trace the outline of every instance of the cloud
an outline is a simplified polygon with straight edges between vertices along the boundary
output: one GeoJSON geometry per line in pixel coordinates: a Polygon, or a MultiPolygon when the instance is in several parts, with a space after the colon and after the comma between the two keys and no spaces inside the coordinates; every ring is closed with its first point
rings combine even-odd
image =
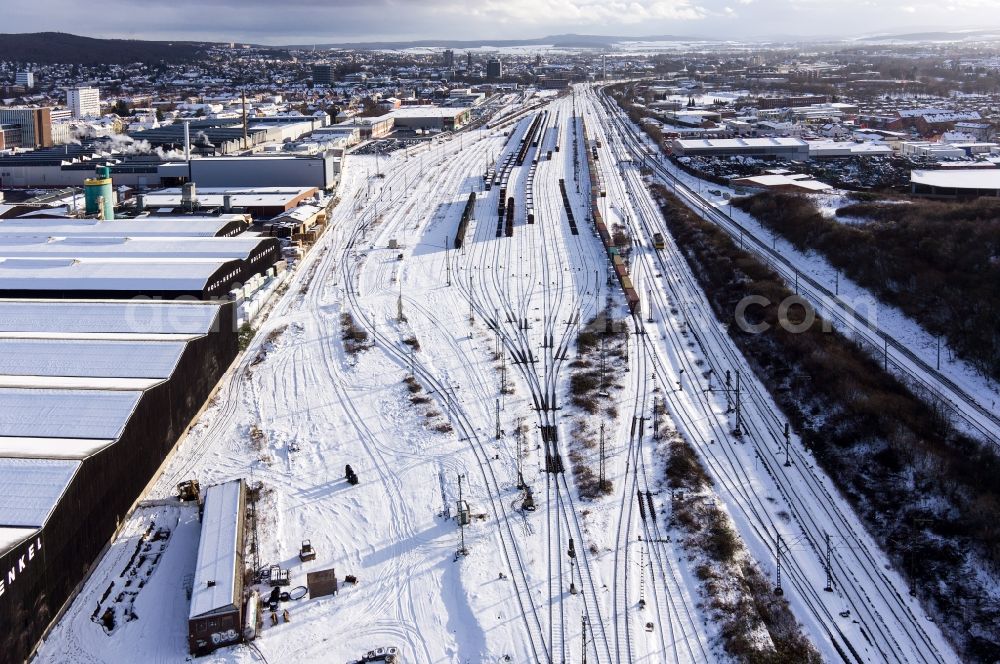
{"type": "Polygon", "coordinates": [[[803,35],[854,35],[860,32],[901,30],[932,27],[942,29],[982,25],[982,10],[995,7],[997,0],[949,0],[949,12],[929,0],[753,0],[279,0],[176,0],[162,3],[142,3],[140,13],[134,0],[102,0],[99,12],[80,12],[78,0],[3,0],[4,30],[20,32],[58,30],[91,36],[232,41],[279,44],[424,39],[524,38],[571,32],[639,37],[660,34],[692,35],[736,39],[777,34],[803,35]],[[720,18],[737,16],[741,20],[712,23],[720,18]],[[859,12],[865,16],[863,24],[858,23],[859,12]]]}

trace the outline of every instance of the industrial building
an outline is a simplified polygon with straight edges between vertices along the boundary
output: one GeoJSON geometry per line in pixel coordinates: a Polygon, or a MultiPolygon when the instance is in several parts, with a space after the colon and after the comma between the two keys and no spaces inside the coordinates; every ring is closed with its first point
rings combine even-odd
{"type": "Polygon", "coordinates": [[[224,155],[270,143],[296,139],[328,124],[329,118],[324,112],[318,115],[300,116],[248,117],[246,127],[239,118],[194,120],[184,123],[178,123],[127,133],[131,138],[148,142],[150,146],[179,151],[185,148],[185,124],[189,124],[190,148],[193,154],[204,155],[224,155]]]}
{"type": "Polygon", "coordinates": [[[830,185],[818,181],[805,174],[772,173],[763,175],[740,178],[732,180],[731,184],[735,186],[774,191],[783,191],[795,193],[815,193],[833,189],[830,185]]]}
{"type": "Polygon", "coordinates": [[[470,109],[465,107],[411,106],[394,110],[391,114],[394,125],[397,129],[433,131],[451,131],[460,128],[470,121],[470,109]]]}
{"type": "Polygon", "coordinates": [[[226,297],[235,286],[240,285],[254,275],[243,261],[213,258],[192,259],[150,258],[145,259],[97,258],[80,257],[51,259],[0,258],[0,298],[123,299],[145,297],[170,300],[183,298],[209,299],[226,297]]]}
{"type": "Polygon", "coordinates": [[[672,143],[673,154],[680,156],[733,156],[778,157],[795,160],[807,160],[809,156],[809,145],[806,141],[796,138],[734,138],[732,139],[675,139],[672,143]]]}
{"type": "Polygon", "coordinates": [[[29,658],[35,646],[59,616],[104,549],[238,352],[234,302],[72,301],[0,300],[0,625],[0,645],[6,661],[19,662],[29,658]]]}
{"type": "Polygon", "coordinates": [[[817,104],[824,104],[828,102],[828,98],[823,95],[802,95],[800,96],[790,96],[760,97],[755,100],[755,104],[760,110],[806,106],[817,104]]]}
{"type": "Polygon", "coordinates": [[[281,259],[280,246],[275,239],[256,237],[218,238],[137,237],[53,238],[0,236],[0,259],[16,258],[47,259],[70,258],[78,259],[159,260],[169,256],[171,260],[235,260],[244,262],[246,273],[255,274],[263,273],[281,259]]]}
{"type": "Polygon", "coordinates": [[[230,214],[215,216],[178,215],[171,216],[145,215],[132,219],[122,219],[107,221],[61,217],[43,217],[37,216],[0,219],[0,237],[43,238],[77,238],[89,240],[97,238],[129,238],[146,237],[205,238],[234,237],[247,230],[249,223],[245,214],[230,214]]]}
{"type": "Polygon", "coordinates": [[[816,159],[846,157],[885,157],[892,156],[893,148],[885,143],[871,142],[841,141],[809,141],[809,157],[816,159]]]}
{"type": "Polygon", "coordinates": [[[44,148],[21,154],[0,157],[0,187],[80,187],[85,179],[97,177],[97,167],[107,165],[111,167],[111,173],[117,184],[152,186],[159,186],[160,180],[158,169],[163,160],[156,158],[121,157],[120,160],[96,143],[76,144],[44,148]]]}
{"type": "Polygon", "coordinates": [[[266,155],[243,157],[227,157],[191,159],[188,180],[196,183],[202,193],[211,188],[239,187],[294,188],[310,187],[320,191],[327,191],[335,188],[339,175],[340,162],[331,152],[315,155],[266,155]]]}
{"type": "Polygon", "coordinates": [[[138,297],[207,299],[228,297],[231,291],[270,269],[282,258],[279,240],[259,237],[221,238],[214,235],[231,225],[240,229],[247,228],[242,221],[158,221],[154,218],[112,221],[30,218],[0,219],[0,297],[121,299],[138,297]]]}
{"type": "Polygon", "coordinates": [[[217,649],[243,640],[245,562],[244,557],[246,497],[246,486],[242,479],[208,487],[206,491],[202,520],[202,525],[192,589],[188,623],[189,628],[188,637],[190,650],[193,655],[203,655],[217,649]]]}
{"type": "Polygon", "coordinates": [[[348,130],[357,130],[361,140],[379,139],[389,135],[393,131],[394,125],[394,118],[393,114],[374,117],[356,117],[335,126],[348,130]]]}
{"type": "Polygon", "coordinates": [[[568,88],[571,82],[569,78],[565,77],[551,76],[543,76],[539,78],[539,88],[547,90],[559,90],[568,88]]]}
{"type": "Polygon", "coordinates": [[[0,125],[12,125],[20,127],[20,145],[25,148],[48,147],[53,146],[52,133],[51,108],[46,107],[0,107],[0,125]]]}
{"type": "Polygon", "coordinates": [[[1000,168],[974,168],[968,169],[911,170],[911,190],[913,194],[935,197],[978,197],[983,196],[1000,197],[1000,168]]]}
{"type": "Polygon", "coordinates": [[[898,145],[901,156],[922,158],[935,160],[950,159],[963,159],[968,156],[966,150],[956,146],[948,144],[924,141],[900,141],[898,145]]]}
{"type": "Polygon", "coordinates": [[[79,119],[100,117],[101,113],[100,97],[100,93],[97,88],[89,87],[76,87],[66,89],[67,101],[67,106],[70,110],[73,118],[79,119]]]}
{"type": "Polygon", "coordinates": [[[718,112],[700,109],[684,109],[676,111],[662,111],[661,116],[666,122],[687,127],[700,127],[721,122],[721,116],[718,112]]]}
{"type": "Polygon", "coordinates": [[[307,201],[319,197],[320,190],[316,187],[275,187],[253,187],[197,188],[192,201],[185,201],[184,189],[178,188],[164,189],[143,194],[144,206],[160,211],[173,210],[197,209],[224,208],[227,204],[232,208],[238,208],[259,219],[269,219],[294,208],[307,201]]]}
{"type": "Polygon", "coordinates": [[[114,185],[141,188],[171,187],[190,181],[210,187],[253,187],[257,186],[312,187],[327,191],[335,186],[340,174],[340,159],[331,151],[308,155],[274,153],[236,157],[197,157],[187,162],[179,159],[168,161],[154,155],[123,155],[102,148],[98,142],[82,145],[68,145],[0,158],[0,187],[78,187],[87,179],[98,179],[97,169],[108,165],[114,185]]]}

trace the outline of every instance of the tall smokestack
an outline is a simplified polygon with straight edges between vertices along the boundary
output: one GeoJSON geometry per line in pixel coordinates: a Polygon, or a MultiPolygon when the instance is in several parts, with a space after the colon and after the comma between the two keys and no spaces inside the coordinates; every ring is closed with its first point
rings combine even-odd
{"type": "Polygon", "coordinates": [[[185,119],[184,123],[184,158],[186,162],[190,162],[190,121],[185,119]]]}
{"type": "Polygon", "coordinates": [[[242,93],[242,109],[243,131],[243,150],[247,149],[248,145],[248,137],[246,101],[245,89],[242,93]]]}

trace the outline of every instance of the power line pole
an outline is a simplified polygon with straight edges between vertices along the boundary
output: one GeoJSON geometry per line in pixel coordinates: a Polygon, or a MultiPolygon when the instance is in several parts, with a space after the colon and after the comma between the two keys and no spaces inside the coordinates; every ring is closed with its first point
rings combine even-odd
{"type": "Polygon", "coordinates": [[[789,423],[786,422],[784,428],[785,454],[785,460],[784,467],[791,467],[790,456],[790,436],[789,423]]]}
{"type": "Polygon", "coordinates": [[[451,273],[450,246],[450,242],[446,236],[446,242],[445,246],[446,250],[446,274],[447,286],[451,287],[451,273]]]}
{"type": "Polygon", "coordinates": [[[727,413],[732,412],[732,402],[730,393],[732,385],[731,378],[731,371],[727,369],[725,380],[725,392],[727,404],[727,413]]]}
{"type": "Polygon", "coordinates": [[[606,380],[605,351],[605,342],[606,336],[602,335],[601,340],[601,352],[600,375],[601,376],[600,383],[600,390],[603,392],[605,388],[606,380]]]}
{"type": "Polygon", "coordinates": [[[825,533],[825,543],[826,547],[825,558],[826,584],[823,591],[829,592],[833,592],[832,560],[832,555],[831,538],[829,533],[825,533]]]}
{"type": "MultiPolygon", "coordinates": [[[[639,608],[645,608],[644,587],[645,559],[644,557],[645,549],[640,546],[640,589],[639,608]]],[[[641,498],[640,503],[641,505],[641,498]]]]}
{"type": "Polygon", "coordinates": [[[498,397],[496,400],[496,425],[495,436],[497,440],[501,440],[502,433],[500,419],[500,400],[498,397]]]}
{"type": "Polygon", "coordinates": [[[606,489],[606,467],[605,456],[606,452],[605,447],[605,424],[602,418],[600,427],[599,448],[599,489],[603,491],[606,489]]]}
{"type": "Polygon", "coordinates": [[[519,418],[517,422],[517,427],[515,432],[516,448],[516,460],[518,483],[517,488],[522,491],[525,487],[525,483],[523,478],[522,459],[522,440],[523,436],[522,423],[523,418],[519,418]]]}
{"type": "Polygon", "coordinates": [[[471,326],[474,322],[473,300],[472,285],[472,276],[470,273],[469,278],[469,322],[471,326]]]}
{"type": "Polygon", "coordinates": [[[465,509],[465,506],[462,495],[462,482],[464,475],[460,474],[458,476],[459,491],[458,510],[458,515],[460,526],[460,547],[457,554],[464,555],[468,554],[465,544],[464,534],[465,522],[468,517],[468,509],[465,509]]]}
{"type": "Polygon", "coordinates": [[[587,660],[587,628],[588,622],[587,615],[583,613],[582,618],[582,651],[581,664],[586,664],[587,660]]]}
{"type": "Polygon", "coordinates": [[[506,356],[505,349],[501,348],[501,394],[507,394],[506,364],[506,356]]]}
{"type": "Polygon", "coordinates": [[[740,386],[741,376],[740,371],[736,371],[735,403],[735,424],[734,435],[742,435],[741,424],[740,386]]]}
{"type": "Polygon", "coordinates": [[[783,590],[781,584],[781,556],[782,536],[778,533],[776,541],[776,550],[775,548],[777,566],[776,575],[776,585],[774,591],[776,595],[783,595],[783,590]]]}

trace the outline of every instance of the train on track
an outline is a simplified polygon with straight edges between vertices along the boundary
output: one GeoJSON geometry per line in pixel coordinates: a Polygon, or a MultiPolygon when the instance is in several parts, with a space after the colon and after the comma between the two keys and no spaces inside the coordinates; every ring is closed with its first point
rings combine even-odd
{"type": "Polygon", "coordinates": [[[587,133],[585,120],[581,117],[581,126],[585,148],[584,152],[587,156],[587,163],[590,182],[590,213],[596,230],[607,253],[615,274],[624,294],[630,312],[634,314],[638,310],[640,299],[629,274],[627,265],[619,252],[607,227],[599,206],[599,199],[606,196],[606,190],[596,162],[597,149],[600,145],[599,141],[592,145],[587,133]]]}
{"type": "Polygon", "coordinates": [[[457,249],[462,247],[468,224],[472,217],[474,211],[476,200],[476,192],[471,192],[463,211],[455,236],[453,246],[457,249]]]}

